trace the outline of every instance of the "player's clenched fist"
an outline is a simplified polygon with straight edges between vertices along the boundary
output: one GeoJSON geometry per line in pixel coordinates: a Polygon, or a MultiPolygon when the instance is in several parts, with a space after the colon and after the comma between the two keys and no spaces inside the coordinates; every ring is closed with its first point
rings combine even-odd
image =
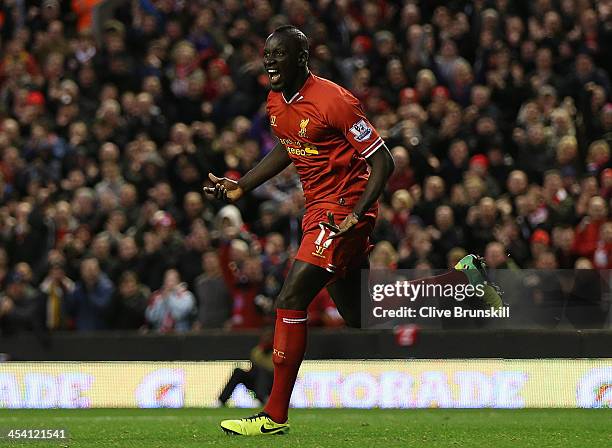
{"type": "Polygon", "coordinates": [[[214,186],[212,187],[203,187],[203,191],[208,194],[214,195],[215,198],[226,201],[230,201],[232,202],[237,200],[242,196],[244,192],[237,182],[227,178],[219,178],[209,172],[209,179],[213,182],[214,186]]]}

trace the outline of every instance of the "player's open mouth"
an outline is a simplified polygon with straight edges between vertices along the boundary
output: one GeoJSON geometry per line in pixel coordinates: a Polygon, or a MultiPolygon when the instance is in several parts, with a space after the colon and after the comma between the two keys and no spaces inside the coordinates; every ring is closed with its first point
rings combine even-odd
{"type": "Polygon", "coordinates": [[[278,83],[281,77],[281,76],[278,70],[273,69],[269,69],[267,70],[271,83],[275,84],[278,83]]]}

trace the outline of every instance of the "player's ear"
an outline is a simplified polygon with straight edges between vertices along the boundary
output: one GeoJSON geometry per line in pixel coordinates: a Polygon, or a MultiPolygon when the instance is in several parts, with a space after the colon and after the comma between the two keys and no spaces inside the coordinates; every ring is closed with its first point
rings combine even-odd
{"type": "Polygon", "coordinates": [[[308,50],[301,50],[299,55],[298,58],[298,62],[299,66],[306,66],[308,62],[309,57],[309,53],[308,50]]]}

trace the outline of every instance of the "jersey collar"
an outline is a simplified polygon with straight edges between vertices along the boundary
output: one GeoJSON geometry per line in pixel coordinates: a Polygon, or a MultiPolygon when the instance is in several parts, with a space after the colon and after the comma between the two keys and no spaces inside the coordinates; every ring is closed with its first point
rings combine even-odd
{"type": "Polygon", "coordinates": [[[291,104],[291,103],[299,101],[301,99],[303,99],[303,97],[300,92],[301,91],[297,91],[289,100],[286,99],[283,93],[281,93],[282,97],[286,104],[291,104]]]}
{"type": "Polygon", "coordinates": [[[302,86],[290,99],[286,99],[283,93],[281,91],[281,95],[286,104],[290,104],[295,103],[303,99],[304,97],[302,93],[306,90],[311,83],[313,78],[313,74],[311,73],[310,72],[306,80],[302,86]]]}

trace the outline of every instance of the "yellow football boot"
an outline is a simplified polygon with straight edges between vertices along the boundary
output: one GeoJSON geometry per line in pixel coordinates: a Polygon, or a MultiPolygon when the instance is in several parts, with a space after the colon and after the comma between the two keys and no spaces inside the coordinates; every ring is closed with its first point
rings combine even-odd
{"type": "Polygon", "coordinates": [[[237,435],[255,436],[260,435],[272,435],[285,434],[289,432],[290,426],[287,422],[281,424],[275,422],[264,412],[260,412],[260,413],[250,417],[239,419],[229,420],[225,420],[220,423],[221,428],[226,434],[237,435]]]}

